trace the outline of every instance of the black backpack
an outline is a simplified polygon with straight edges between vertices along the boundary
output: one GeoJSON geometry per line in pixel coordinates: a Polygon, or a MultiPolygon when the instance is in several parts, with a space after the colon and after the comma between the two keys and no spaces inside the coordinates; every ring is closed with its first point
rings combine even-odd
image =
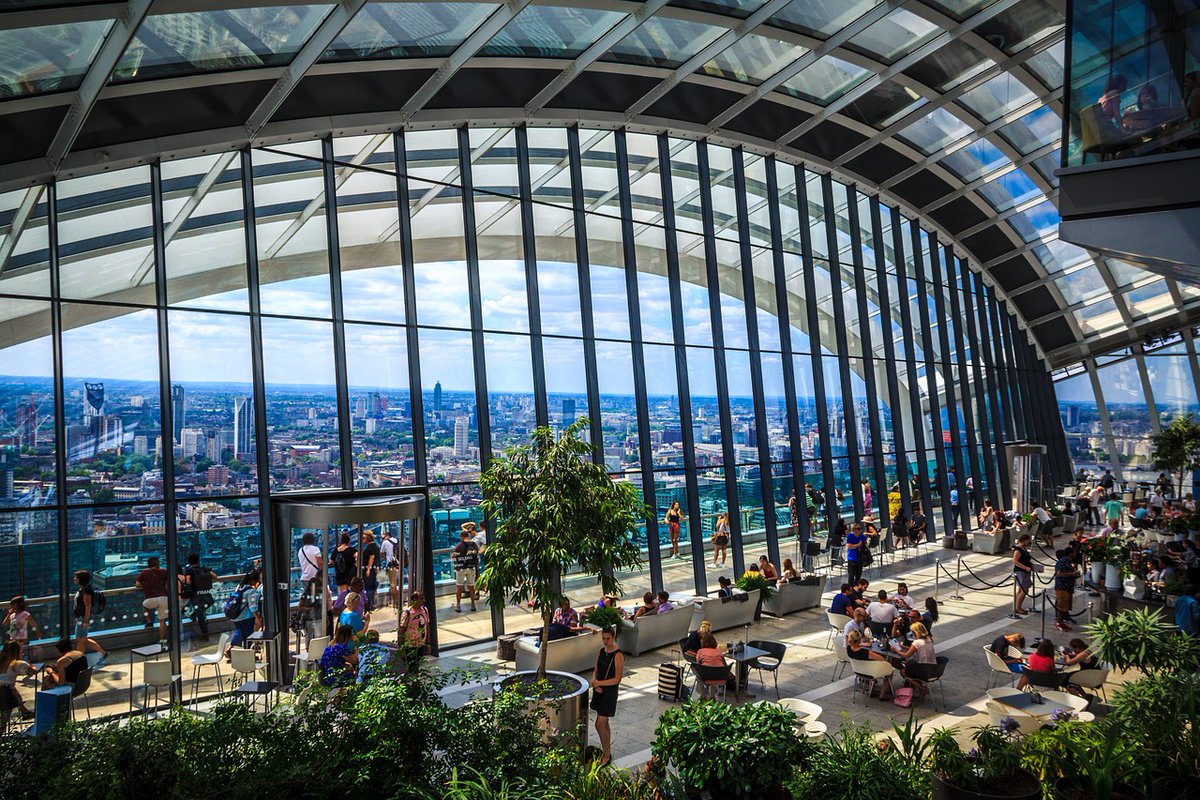
{"type": "Polygon", "coordinates": [[[104,612],[106,608],[106,598],[103,592],[100,590],[93,588],[92,595],[92,608],[93,616],[104,612]]]}
{"type": "Polygon", "coordinates": [[[352,570],[350,560],[349,549],[345,550],[336,550],[333,559],[333,566],[337,575],[345,575],[352,570]]]}
{"type": "Polygon", "coordinates": [[[203,566],[198,566],[189,569],[190,579],[191,584],[195,592],[206,592],[211,591],[213,584],[213,572],[210,568],[203,566]]]}

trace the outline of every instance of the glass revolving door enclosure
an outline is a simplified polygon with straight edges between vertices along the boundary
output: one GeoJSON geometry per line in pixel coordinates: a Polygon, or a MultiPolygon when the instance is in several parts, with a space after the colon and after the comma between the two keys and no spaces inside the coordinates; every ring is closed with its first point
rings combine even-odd
{"type": "Polygon", "coordinates": [[[1046,456],[1047,449],[1044,445],[1021,442],[1005,443],[1006,461],[1010,478],[1012,509],[1020,514],[1029,513],[1032,501],[1043,502],[1042,476],[1043,472],[1043,460],[1046,456]]]}
{"type": "MultiPolygon", "coordinates": [[[[385,638],[395,632],[394,620],[415,589],[428,596],[432,580],[431,553],[425,521],[427,501],[424,491],[413,491],[404,492],[290,497],[273,502],[277,559],[287,562],[276,564],[279,617],[277,630],[285,631],[296,651],[303,653],[311,639],[331,635],[334,599],[362,582],[366,610],[373,611],[372,625],[385,638]]],[[[430,644],[436,647],[436,623],[431,623],[430,644]]]]}

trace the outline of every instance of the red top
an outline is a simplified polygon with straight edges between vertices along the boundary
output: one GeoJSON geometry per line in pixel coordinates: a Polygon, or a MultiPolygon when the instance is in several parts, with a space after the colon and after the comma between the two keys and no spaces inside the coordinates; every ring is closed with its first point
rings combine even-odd
{"type": "Polygon", "coordinates": [[[1034,671],[1050,673],[1055,670],[1055,662],[1053,657],[1047,656],[1042,656],[1035,653],[1028,656],[1028,668],[1034,671]]]}
{"type": "Polygon", "coordinates": [[[147,568],[139,573],[137,580],[147,599],[167,596],[168,572],[161,568],[147,568]]]}

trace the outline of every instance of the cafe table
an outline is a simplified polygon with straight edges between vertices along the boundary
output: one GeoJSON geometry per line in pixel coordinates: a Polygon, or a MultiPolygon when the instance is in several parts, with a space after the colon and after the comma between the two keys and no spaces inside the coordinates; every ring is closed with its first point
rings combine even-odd
{"type": "Polygon", "coordinates": [[[735,696],[753,698],[754,695],[744,692],[748,677],[749,663],[762,656],[770,656],[771,652],[745,644],[741,649],[728,649],[726,655],[738,663],[735,696]]]}
{"type": "Polygon", "coordinates": [[[1074,713],[1070,707],[1052,700],[1041,698],[1039,702],[1032,693],[1022,692],[1018,694],[1008,695],[997,698],[996,702],[1031,716],[1041,719],[1048,719],[1056,712],[1068,711],[1074,713]]]}

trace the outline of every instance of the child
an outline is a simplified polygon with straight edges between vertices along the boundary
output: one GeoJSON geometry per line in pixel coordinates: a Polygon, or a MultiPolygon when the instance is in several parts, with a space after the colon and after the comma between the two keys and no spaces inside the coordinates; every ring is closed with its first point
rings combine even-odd
{"type": "Polygon", "coordinates": [[[21,644],[22,653],[28,649],[29,641],[29,630],[32,626],[35,633],[40,637],[41,633],[39,626],[28,611],[26,601],[23,596],[14,596],[10,601],[9,610],[4,618],[3,623],[8,630],[9,638],[21,644]]]}

